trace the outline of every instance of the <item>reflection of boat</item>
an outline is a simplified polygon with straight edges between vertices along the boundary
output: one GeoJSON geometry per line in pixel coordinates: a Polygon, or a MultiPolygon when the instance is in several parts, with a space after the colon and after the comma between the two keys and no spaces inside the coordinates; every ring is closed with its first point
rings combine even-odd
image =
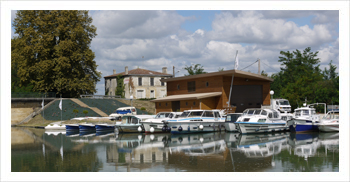
{"type": "Polygon", "coordinates": [[[280,153],[283,148],[287,148],[288,146],[287,140],[288,138],[288,134],[286,133],[278,133],[276,134],[264,134],[244,135],[240,135],[237,144],[237,150],[244,153],[247,157],[251,158],[272,156],[272,155],[280,153]]]}
{"type": "Polygon", "coordinates": [[[91,136],[95,136],[96,134],[97,133],[93,130],[87,130],[85,131],[81,131],[79,132],[79,136],[87,136],[85,137],[91,136]]]}
{"type": "Polygon", "coordinates": [[[52,123],[48,125],[44,128],[47,130],[65,130],[66,128],[64,124],[60,123],[61,124],[56,123],[52,123]]]}
{"type": "Polygon", "coordinates": [[[318,133],[291,133],[290,135],[290,139],[288,142],[291,147],[293,147],[294,151],[294,155],[296,155],[302,157],[306,160],[310,157],[314,156],[316,153],[317,149],[320,145],[320,143],[318,139],[318,133]]]}
{"type": "Polygon", "coordinates": [[[242,116],[242,113],[230,113],[232,114],[227,114],[225,122],[225,127],[226,131],[233,132],[238,131],[235,125],[235,123],[240,116],[242,116]]]}
{"type": "Polygon", "coordinates": [[[65,135],[66,133],[66,131],[61,130],[57,129],[59,130],[47,130],[46,129],[45,134],[49,135],[53,135],[57,136],[57,135],[61,134],[65,135]]]}
{"type": "Polygon", "coordinates": [[[323,132],[339,132],[339,111],[329,111],[326,116],[324,116],[318,123],[316,120],[317,125],[319,130],[323,132]]]}
{"type": "Polygon", "coordinates": [[[114,131],[96,131],[96,136],[103,137],[107,136],[111,136],[115,134],[114,131]]]}
{"type": "Polygon", "coordinates": [[[260,133],[269,132],[286,131],[288,128],[285,121],[281,119],[281,116],[279,111],[272,109],[246,109],[241,117],[239,117],[235,123],[237,128],[239,132],[244,134],[249,133],[260,133]]]}
{"type": "Polygon", "coordinates": [[[172,134],[183,134],[190,133],[211,132],[218,131],[225,128],[224,127],[225,119],[222,115],[219,110],[185,110],[179,117],[175,119],[171,119],[164,121],[164,127],[171,131],[172,134]]]}
{"type": "Polygon", "coordinates": [[[207,133],[209,134],[192,134],[171,136],[171,140],[167,140],[165,144],[168,147],[170,154],[177,153],[183,153],[188,156],[203,156],[221,153],[225,151],[226,149],[226,144],[224,138],[223,140],[220,134],[216,135],[212,133],[207,133]]]}
{"type": "Polygon", "coordinates": [[[139,146],[140,146],[143,141],[143,135],[141,134],[131,133],[129,134],[120,134],[116,135],[116,140],[115,138],[118,148],[118,152],[121,153],[131,153],[133,149],[139,146]]]}
{"type": "Polygon", "coordinates": [[[177,118],[177,117],[181,115],[182,112],[161,112],[157,114],[155,118],[148,119],[144,121],[141,121],[141,122],[143,125],[144,129],[146,133],[166,132],[167,132],[162,121],[164,120],[177,118]]]}
{"type": "Polygon", "coordinates": [[[66,136],[70,137],[79,136],[79,130],[68,130],[70,131],[66,131],[66,136]]]}
{"type": "Polygon", "coordinates": [[[118,133],[136,133],[144,131],[142,124],[140,122],[154,117],[151,115],[127,115],[122,117],[122,122],[119,124],[117,124],[115,125],[118,130],[118,133]]]}

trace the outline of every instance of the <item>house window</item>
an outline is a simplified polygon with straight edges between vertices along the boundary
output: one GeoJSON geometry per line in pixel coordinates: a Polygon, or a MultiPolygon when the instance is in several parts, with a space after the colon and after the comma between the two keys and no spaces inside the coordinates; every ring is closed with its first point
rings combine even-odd
{"type": "Polygon", "coordinates": [[[154,78],[150,78],[150,86],[154,86],[154,78]]]}
{"type": "Polygon", "coordinates": [[[185,106],[188,106],[188,102],[184,103],[187,105],[185,106]]]}
{"type": "Polygon", "coordinates": [[[194,107],[195,106],[195,102],[193,102],[194,107]]]}
{"type": "MultiPolygon", "coordinates": [[[[165,82],[163,80],[161,83],[161,86],[165,86],[165,82]]],[[[160,78],[163,79],[165,78],[160,78]]]]}
{"type": "Polygon", "coordinates": [[[154,91],[155,90],[151,90],[150,93],[150,98],[155,98],[154,91]]]}
{"type": "Polygon", "coordinates": [[[161,106],[161,103],[159,103],[159,106],[161,106]]]}
{"type": "Polygon", "coordinates": [[[206,87],[210,86],[209,85],[209,82],[206,82],[206,87]]]}
{"type": "Polygon", "coordinates": [[[195,90],[195,81],[191,81],[193,82],[188,82],[188,92],[194,92],[195,90]]]}
{"type": "Polygon", "coordinates": [[[166,101],[165,105],[167,106],[168,105],[166,101]]]}
{"type": "Polygon", "coordinates": [[[138,85],[141,86],[142,86],[142,77],[139,77],[138,80],[138,85]]]}
{"type": "Polygon", "coordinates": [[[181,89],[180,88],[179,83],[177,86],[177,90],[181,89]]]}

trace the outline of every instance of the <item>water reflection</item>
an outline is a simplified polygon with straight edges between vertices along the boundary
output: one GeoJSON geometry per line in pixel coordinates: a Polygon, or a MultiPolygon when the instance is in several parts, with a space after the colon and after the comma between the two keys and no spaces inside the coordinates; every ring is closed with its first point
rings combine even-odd
{"type": "Polygon", "coordinates": [[[152,171],[161,172],[176,171],[203,172],[207,171],[218,172],[229,172],[292,171],[339,171],[339,133],[310,133],[298,134],[286,132],[273,134],[243,135],[236,133],[229,133],[221,132],[201,134],[174,135],[168,134],[118,134],[112,131],[106,132],[99,132],[89,131],[85,132],[73,131],[47,131],[39,129],[12,128],[12,171],[88,171],[116,171],[127,172],[152,171]]]}

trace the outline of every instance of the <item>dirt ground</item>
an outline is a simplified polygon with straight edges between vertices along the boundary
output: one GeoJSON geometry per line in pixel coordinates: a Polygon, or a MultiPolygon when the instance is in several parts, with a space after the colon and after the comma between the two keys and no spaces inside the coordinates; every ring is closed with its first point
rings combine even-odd
{"type": "Polygon", "coordinates": [[[24,119],[33,112],[33,109],[31,108],[11,108],[11,124],[16,124],[23,120],[24,119]]]}

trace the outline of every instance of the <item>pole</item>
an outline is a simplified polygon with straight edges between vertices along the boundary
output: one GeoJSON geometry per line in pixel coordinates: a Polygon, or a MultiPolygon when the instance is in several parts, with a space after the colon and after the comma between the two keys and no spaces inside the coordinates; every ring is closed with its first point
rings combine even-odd
{"type": "MultiPolygon", "coordinates": [[[[62,111],[63,109],[61,109],[61,124],[59,125],[62,125],[62,111]]],[[[62,94],[60,95],[61,97],[61,103],[62,101],[62,94]]],[[[62,106],[60,107],[62,108],[62,106]]],[[[62,103],[62,105],[63,105],[63,104],[62,103]]]]}
{"type": "Polygon", "coordinates": [[[260,59],[258,57],[258,74],[260,75],[261,74],[260,69],[260,59]]]}

